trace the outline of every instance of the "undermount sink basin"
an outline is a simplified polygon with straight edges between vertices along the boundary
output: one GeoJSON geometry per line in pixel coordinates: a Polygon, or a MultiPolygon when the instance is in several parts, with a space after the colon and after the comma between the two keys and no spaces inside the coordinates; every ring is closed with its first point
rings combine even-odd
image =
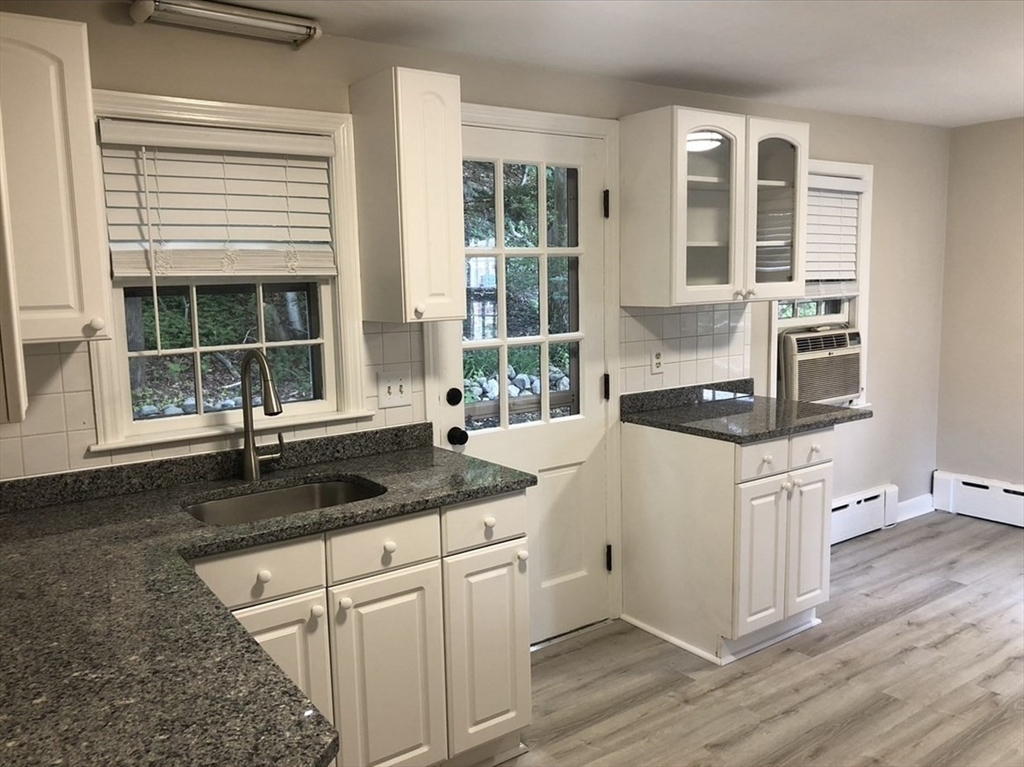
{"type": "Polygon", "coordinates": [[[201,522],[212,525],[233,525],[268,519],[312,510],[341,505],[381,495],[386,492],[386,488],[366,480],[337,480],[318,482],[208,501],[186,506],[184,510],[201,522]]]}

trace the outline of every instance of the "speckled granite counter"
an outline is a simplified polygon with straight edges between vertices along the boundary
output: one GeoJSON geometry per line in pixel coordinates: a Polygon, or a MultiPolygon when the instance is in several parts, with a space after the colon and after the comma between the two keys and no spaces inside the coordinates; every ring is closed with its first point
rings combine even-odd
{"type": "Polygon", "coordinates": [[[741,444],[753,443],[808,431],[828,428],[839,424],[873,417],[868,409],[839,407],[752,395],[753,379],[740,379],[706,386],[694,386],[624,395],[620,399],[621,421],[741,444]]]}
{"type": "Polygon", "coordinates": [[[6,765],[125,765],[322,767],[335,756],[338,734],[194,574],[186,559],[373,521],[524,488],[536,483],[534,476],[431,447],[430,425],[289,445],[290,458],[281,469],[264,475],[265,488],[356,475],[386,486],[386,494],[340,507],[231,527],[206,527],[182,510],[182,503],[255,489],[236,479],[197,481],[202,476],[233,476],[239,452],[96,470],[77,474],[0,483],[0,726],[0,762],[6,765]],[[132,494],[94,497],[118,488],[133,490],[132,494]],[[294,464],[319,458],[321,462],[306,467],[294,464]]]}

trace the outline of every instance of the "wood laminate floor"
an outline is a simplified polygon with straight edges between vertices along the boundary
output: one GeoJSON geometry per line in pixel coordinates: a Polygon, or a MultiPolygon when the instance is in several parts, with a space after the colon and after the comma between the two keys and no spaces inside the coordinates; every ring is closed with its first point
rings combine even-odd
{"type": "Polygon", "coordinates": [[[832,547],[831,602],[818,610],[821,626],[721,668],[619,621],[536,651],[533,657],[533,722],[524,739],[532,751],[507,764],[523,767],[554,765],[636,766],[875,765],[925,765],[1021,767],[1024,763],[1024,529],[937,512],[832,547]]]}

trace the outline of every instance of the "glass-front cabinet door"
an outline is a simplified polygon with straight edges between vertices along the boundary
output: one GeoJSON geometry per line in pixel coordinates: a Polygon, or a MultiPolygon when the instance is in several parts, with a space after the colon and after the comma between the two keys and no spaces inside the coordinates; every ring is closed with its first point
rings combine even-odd
{"type": "Polygon", "coordinates": [[[746,197],[744,187],[746,154],[744,150],[745,117],[676,108],[676,203],[673,269],[673,303],[710,303],[737,299],[743,286],[743,248],[746,197]]]}
{"type": "Polygon", "coordinates": [[[757,300],[801,297],[804,292],[804,239],[807,188],[806,184],[809,129],[806,124],[761,119],[750,117],[747,122],[747,182],[746,275],[744,297],[748,300],[757,300]]]}

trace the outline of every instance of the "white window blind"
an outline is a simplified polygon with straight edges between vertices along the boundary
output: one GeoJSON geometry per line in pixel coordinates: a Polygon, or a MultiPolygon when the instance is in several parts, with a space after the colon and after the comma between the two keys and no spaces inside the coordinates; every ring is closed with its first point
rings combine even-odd
{"type": "Polygon", "coordinates": [[[116,277],[171,276],[321,276],[337,274],[332,237],[330,171],[333,141],[328,137],[101,119],[100,132],[106,211],[113,272],[116,277]]]}
{"type": "Polygon", "coordinates": [[[851,179],[812,176],[808,196],[806,251],[806,280],[810,289],[807,295],[848,294],[857,292],[861,192],[851,179]]]}

